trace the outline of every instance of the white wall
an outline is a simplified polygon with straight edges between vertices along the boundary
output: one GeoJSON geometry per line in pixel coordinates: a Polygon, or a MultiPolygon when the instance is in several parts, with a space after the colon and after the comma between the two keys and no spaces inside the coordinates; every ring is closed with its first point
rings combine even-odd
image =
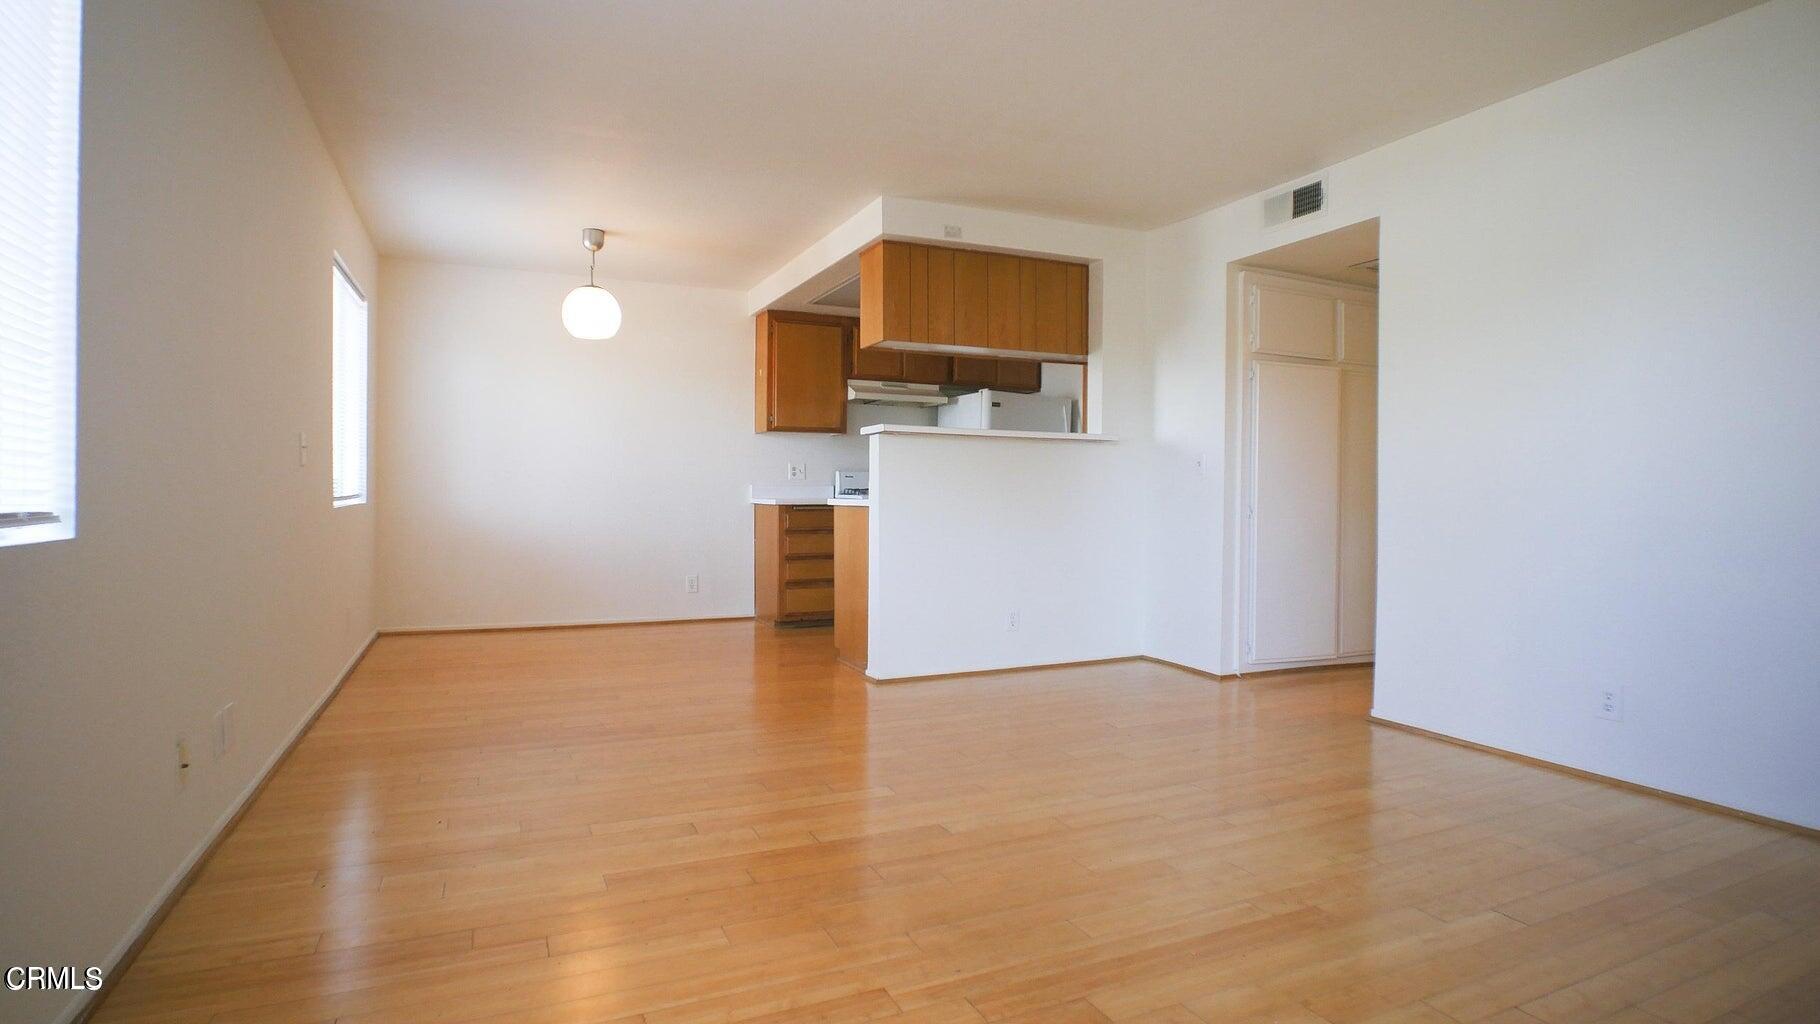
{"type": "Polygon", "coordinates": [[[1229,492],[1223,466],[1227,262],[1309,235],[1378,215],[1381,219],[1380,563],[1376,713],[1391,720],[1812,826],[1820,824],[1820,685],[1820,454],[1820,306],[1813,268],[1820,264],[1820,126],[1819,3],[1780,0],[1376,150],[1330,170],[1331,210],[1315,223],[1263,230],[1257,196],[1152,234],[1147,251],[1156,369],[1159,493],[1151,536],[1181,557],[1153,560],[1146,647],[1159,656],[1215,669],[1231,658],[1218,641],[1221,546],[1229,492]],[[1596,718],[1598,690],[1615,683],[1626,690],[1623,722],[1596,718]]]}
{"type": "MultiPolygon", "coordinates": [[[[342,672],[372,632],[373,518],[369,507],[331,508],[329,475],[330,257],[337,250],[379,304],[376,258],[260,13],[250,3],[92,0],[85,5],[81,169],[79,537],[0,553],[0,865],[0,964],[109,965],[160,897],[342,672]],[[208,731],[215,710],[231,701],[237,706],[237,747],[213,760],[208,731]],[[176,781],[175,739],[188,736],[195,761],[183,788],[176,781]],[[312,436],[310,465],[298,466],[297,431],[312,436]]],[[[0,993],[0,1017],[46,1021],[75,1003],[67,993],[0,993]]]]}
{"type": "Polygon", "coordinates": [[[1119,442],[1050,441],[931,435],[875,435],[872,440],[873,497],[869,523],[869,619],[868,674],[879,679],[1130,656],[1140,651],[1143,535],[1134,519],[1134,495],[1114,483],[1126,474],[1129,455],[1119,442]],[[1018,630],[1007,629],[1011,612],[1019,613],[1018,630]]]}
{"type": "Polygon", "coordinates": [[[563,331],[558,313],[563,296],[582,279],[560,275],[388,259],[378,382],[382,623],[391,629],[741,616],[753,613],[753,520],[748,485],[784,483],[790,461],[807,462],[810,484],[830,484],[833,469],[866,467],[866,447],[857,430],[880,416],[853,406],[848,435],[756,434],[753,428],[754,325],[740,292],[602,279],[623,305],[622,333],[607,342],[580,342],[563,331]],[[685,592],[689,574],[700,575],[700,593],[685,592]]]}

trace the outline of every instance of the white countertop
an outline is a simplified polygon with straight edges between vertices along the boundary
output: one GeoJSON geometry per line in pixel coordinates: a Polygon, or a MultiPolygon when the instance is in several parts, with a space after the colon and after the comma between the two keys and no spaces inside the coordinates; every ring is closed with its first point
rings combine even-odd
{"type": "Polygon", "coordinates": [[[749,499],[752,504],[785,505],[815,505],[824,504],[834,495],[832,486],[825,484],[788,483],[784,484],[749,484],[749,499]]]}
{"type": "Polygon", "coordinates": [[[768,498],[754,497],[749,499],[751,504],[760,505],[815,506],[852,506],[865,507],[869,506],[869,498],[828,498],[810,499],[768,498]]]}
{"type": "Polygon", "coordinates": [[[870,502],[864,498],[835,498],[832,486],[804,484],[754,484],[749,486],[749,503],[757,505],[833,505],[866,506],[870,502]]]}
{"type": "Polygon", "coordinates": [[[1109,442],[1117,440],[1113,435],[1064,432],[978,429],[966,428],[894,424],[877,424],[861,428],[860,434],[965,436],[991,438],[1029,439],[1080,442],[1109,442]]]}

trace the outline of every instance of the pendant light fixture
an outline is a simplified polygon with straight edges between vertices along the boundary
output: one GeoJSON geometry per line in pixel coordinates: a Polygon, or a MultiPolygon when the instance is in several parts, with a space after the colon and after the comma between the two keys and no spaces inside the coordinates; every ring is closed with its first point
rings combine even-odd
{"type": "Polygon", "coordinates": [[[595,255],[604,246],[605,232],[600,228],[585,228],[582,233],[582,243],[590,252],[589,283],[571,291],[562,303],[561,315],[564,326],[574,338],[586,340],[603,340],[612,338],[618,333],[622,320],[621,307],[612,294],[594,283],[595,255]]]}

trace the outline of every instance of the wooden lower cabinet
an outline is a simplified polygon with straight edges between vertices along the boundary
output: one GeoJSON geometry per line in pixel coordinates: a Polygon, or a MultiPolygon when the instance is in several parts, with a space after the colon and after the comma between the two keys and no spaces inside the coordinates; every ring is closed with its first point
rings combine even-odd
{"type": "Polygon", "coordinates": [[[771,623],[827,623],[835,617],[834,583],[835,563],[834,509],[824,505],[758,505],[753,505],[755,518],[755,615],[761,621],[771,623]]]}
{"type": "Polygon", "coordinates": [[[866,671],[869,639],[868,594],[868,544],[869,508],[862,506],[835,506],[834,532],[835,552],[834,602],[835,612],[834,638],[837,658],[862,672],[866,671]]]}

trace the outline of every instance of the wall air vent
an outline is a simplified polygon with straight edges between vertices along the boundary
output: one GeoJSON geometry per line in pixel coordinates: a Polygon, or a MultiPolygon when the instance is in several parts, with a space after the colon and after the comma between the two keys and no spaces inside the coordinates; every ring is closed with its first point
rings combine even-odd
{"type": "Polygon", "coordinates": [[[1272,227],[1314,215],[1324,211],[1326,203],[1326,182],[1325,177],[1306,182],[1289,190],[1266,198],[1263,203],[1265,227],[1272,227]]]}
{"type": "Polygon", "coordinates": [[[1324,181],[1318,180],[1294,189],[1291,193],[1292,205],[1292,220],[1320,211],[1324,204],[1324,181]]]}

